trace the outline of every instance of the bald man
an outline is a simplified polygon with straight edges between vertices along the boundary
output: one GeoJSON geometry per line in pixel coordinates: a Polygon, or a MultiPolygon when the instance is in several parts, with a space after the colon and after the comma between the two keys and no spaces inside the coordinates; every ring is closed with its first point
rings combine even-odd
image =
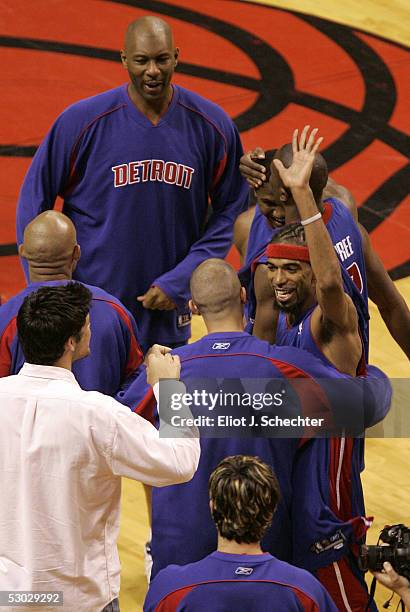
{"type": "Polygon", "coordinates": [[[35,215],[54,206],[57,194],[64,199],[63,211],[75,222],[83,254],[74,274],[75,279],[96,284],[119,298],[139,321],[143,349],[157,342],[171,346],[183,345],[190,336],[189,279],[194,269],[208,257],[225,257],[231,243],[234,222],[238,214],[246,208],[247,186],[238,169],[242,149],[238,133],[232,121],[221,108],[204,98],[171,82],[180,56],[169,25],[158,17],[146,16],[129,24],[120,60],[129,76],[129,83],[79,102],[68,108],[58,117],[36,154],[22,186],[17,214],[18,242],[22,242],[24,229],[35,215]]]}
{"type": "MultiPolygon", "coordinates": [[[[243,390],[250,393],[272,391],[277,384],[279,389],[287,388],[287,379],[302,378],[315,385],[322,384],[313,381],[333,378],[351,382],[353,380],[323,363],[307,352],[291,347],[274,347],[243,331],[243,318],[246,293],[232,267],[223,260],[209,259],[201,264],[194,272],[191,279],[191,308],[194,314],[202,314],[209,334],[198,341],[175,350],[181,361],[181,377],[190,391],[205,389],[217,394],[221,390],[231,394],[243,390]],[[272,379],[281,379],[276,384],[272,379]]],[[[183,564],[197,561],[215,549],[217,536],[208,508],[207,482],[210,474],[220,460],[229,455],[238,454],[256,455],[273,468],[279,480],[282,496],[275,518],[263,541],[263,548],[283,560],[291,559],[291,523],[290,508],[292,493],[291,480],[294,461],[300,445],[299,434],[284,439],[274,438],[261,427],[254,427],[245,438],[240,430],[224,429],[215,430],[211,428],[205,435],[214,437],[201,437],[201,459],[197,473],[189,485],[152,490],[152,537],[153,577],[161,569],[172,563],[183,564]]],[[[137,404],[145,393],[140,376],[125,392],[126,403],[138,412],[145,407],[144,402],[137,404]]],[[[216,405],[215,410],[210,412],[200,407],[200,414],[217,417],[221,405],[216,405]]],[[[377,394],[375,405],[379,409],[385,405],[382,392],[377,394]]],[[[237,416],[242,407],[234,406],[228,409],[231,416],[237,416]]],[[[314,407],[320,410],[321,401],[315,393],[314,407]]],[[[267,403],[260,413],[271,413],[267,403]]],[[[343,395],[342,410],[346,410],[346,395],[343,395]]],[[[341,529],[351,530],[349,523],[341,529]]],[[[191,406],[193,412],[199,409],[191,406]]]]}
{"type": "MultiPolygon", "coordinates": [[[[20,255],[28,262],[29,284],[24,290],[0,307],[0,376],[6,376],[18,373],[24,362],[24,356],[16,332],[16,318],[18,311],[26,296],[42,286],[55,286],[65,284],[70,281],[81,254],[74,225],[68,217],[58,211],[46,211],[29,223],[24,231],[24,241],[19,248],[20,255]]],[[[134,318],[118,299],[98,287],[85,285],[91,291],[92,299],[90,311],[91,331],[90,356],[75,363],[73,369],[76,378],[83,390],[94,390],[113,396],[118,392],[121,386],[130,383],[142,362],[142,353],[137,338],[138,333],[134,318]]]]}

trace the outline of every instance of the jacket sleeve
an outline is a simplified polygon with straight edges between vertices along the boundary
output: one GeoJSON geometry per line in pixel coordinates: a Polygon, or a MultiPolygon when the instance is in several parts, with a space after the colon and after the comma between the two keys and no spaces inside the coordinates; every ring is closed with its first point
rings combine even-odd
{"type": "Polygon", "coordinates": [[[210,258],[225,258],[232,243],[234,222],[239,214],[247,208],[248,190],[247,184],[240,174],[239,169],[239,161],[243,151],[238,132],[232,121],[227,118],[224,126],[223,145],[213,172],[213,181],[209,190],[209,194],[212,207],[212,213],[201,238],[191,246],[189,253],[175,268],[154,280],[152,284],[159,287],[176,303],[178,308],[184,308],[190,296],[189,289],[189,281],[193,271],[204,260],[210,258]]]}
{"type": "MultiPolygon", "coordinates": [[[[23,182],[19,197],[17,209],[17,243],[22,244],[24,231],[28,223],[40,213],[53,208],[58,195],[63,197],[68,190],[75,171],[75,148],[81,131],[78,126],[74,115],[69,108],[60,115],[37,150],[23,182]]],[[[27,278],[27,264],[23,259],[23,267],[27,278]]]]}
{"type": "Polygon", "coordinates": [[[200,445],[197,430],[185,428],[178,438],[163,438],[155,427],[140,416],[112,400],[113,405],[111,415],[114,422],[114,432],[111,453],[109,460],[113,474],[138,480],[148,485],[159,487],[186,482],[192,478],[198,466],[200,454],[200,445]]]}

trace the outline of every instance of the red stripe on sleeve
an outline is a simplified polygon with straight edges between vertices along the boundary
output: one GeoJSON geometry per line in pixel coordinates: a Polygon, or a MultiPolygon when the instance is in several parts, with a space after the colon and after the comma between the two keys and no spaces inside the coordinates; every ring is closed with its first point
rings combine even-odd
{"type": "Polygon", "coordinates": [[[0,340],[0,377],[4,377],[10,375],[11,373],[12,353],[11,355],[11,345],[17,332],[17,328],[16,317],[13,317],[8,324],[3,333],[0,340]]]}
{"type": "Polygon", "coordinates": [[[143,362],[143,352],[135,336],[129,315],[122,307],[114,302],[108,302],[118,313],[126,325],[130,335],[130,344],[127,361],[124,374],[125,378],[132,374],[143,362]]]}
{"type": "Polygon", "coordinates": [[[320,609],[316,602],[309,596],[305,593],[299,590],[291,588],[294,593],[302,607],[304,612],[320,612],[320,609]]]}
{"type": "Polygon", "coordinates": [[[225,153],[224,157],[216,164],[212,181],[212,188],[214,188],[218,183],[225,169],[227,160],[227,154],[225,153]]]}
{"type": "MultiPolygon", "coordinates": [[[[324,419],[324,424],[327,430],[333,426],[333,418],[330,404],[324,391],[320,385],[309,375],[301,369],[291,364],[274,359],[269,359],[284,375],[287,379],[297,378],[301,379],[296,386],[294,384],[294,389],[299,398],[303,417],[309,417],[312,419],[324,419]]],[[[304,438],[309,438],[317,432],[317,428],[306,427],[304,430],[304,438]]]]}
{"type": "Polygon", "coordinates": [[[184,597],[190,593],[195,587],[195,585],[187,587],[178,590],[173,592],[167,595],[161,600],[156,608],[156,612],[175,612],[178,605],[184,597]]]}
{"type": "Polygon", "coordinates": [[[155,426],[156,425],[154,413],[156,404],[155,397],[151,386],[147,391],[144,397],[132,410],[136,413],[155,426]]]}

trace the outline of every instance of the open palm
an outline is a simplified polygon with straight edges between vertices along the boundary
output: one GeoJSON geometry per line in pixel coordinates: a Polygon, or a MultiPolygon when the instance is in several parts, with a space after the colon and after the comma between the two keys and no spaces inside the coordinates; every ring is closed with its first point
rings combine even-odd
{"type": "Polygon", "coordinates": [[[293,158],[291,166],[286,168],[280,160],[274,158],[273,162],[279,173],[281,180],[288,189],[308,187],[310,178],[316,153],[324,137],[317,138],[318,128],[313,128],[308,139],[307,136],[310,126],[306,125],[303,129],[298,143],[298,129],[294,130],[292,141],[293,158]]]}

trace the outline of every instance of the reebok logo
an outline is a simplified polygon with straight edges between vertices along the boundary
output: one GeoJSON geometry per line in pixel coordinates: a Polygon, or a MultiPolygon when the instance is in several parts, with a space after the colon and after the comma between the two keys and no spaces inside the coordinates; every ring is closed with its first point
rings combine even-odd
{"type": "Polygon", "coordinates": [[[235,570],[235,574],[238,575],[251,575],[253,572],[253,568],[240,566],[235,570]]]}
{"type": "Polygon", "coordinates": [[[230,343],[217,342],[212,345],[212,349],[215,350],[226,350],[230,347],[230,343]]]}

